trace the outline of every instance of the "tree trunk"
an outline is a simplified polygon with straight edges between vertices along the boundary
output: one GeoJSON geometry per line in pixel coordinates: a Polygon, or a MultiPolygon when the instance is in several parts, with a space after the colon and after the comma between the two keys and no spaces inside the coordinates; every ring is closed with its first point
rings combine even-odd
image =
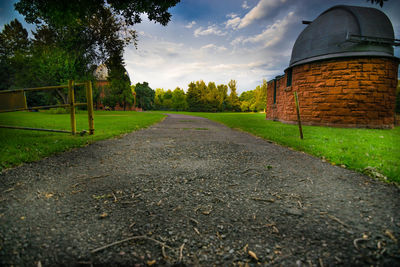
{"type": "Polygon", "coordinates": [[[67,95],[63,93],[60,89],[56,89],[57,94],[60,96],[63,102],[63,104],[68,104],[68,100],[67,95]]]}

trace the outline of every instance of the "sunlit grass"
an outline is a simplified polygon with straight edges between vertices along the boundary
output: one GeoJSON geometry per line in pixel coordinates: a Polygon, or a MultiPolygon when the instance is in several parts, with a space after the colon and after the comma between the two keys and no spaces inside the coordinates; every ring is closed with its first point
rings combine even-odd
{"type": "MultiPolygon", "coordinates": [[[[30,162],[38,160],[44,157],[76,147],[80,147],[98,140],[106,139],[146,127],[159,121],[164,117],[162,114],[133,112],[121,112],[95,111],[95,135],[75,136],[64,133],[56,133],[9,129],[0,128],[0,170],[18,165],[24,162],[30,162]]],[[[0,113],[0,125],[10,125],[37,128],[41,128],[65,130],[70,130],[70,114],[53,114],[38,112],[13,112],[13,113],[0,113]]],[[[79,132],[88,128],[87,112],[79,112],[76,116],[77,120],[77,131],[79,132]]]]}

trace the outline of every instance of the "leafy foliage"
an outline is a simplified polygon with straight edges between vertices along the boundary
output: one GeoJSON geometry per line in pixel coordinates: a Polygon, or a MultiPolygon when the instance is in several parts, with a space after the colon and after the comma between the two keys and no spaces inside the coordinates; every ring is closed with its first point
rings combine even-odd
{"type": "Polygon", "coordinates": [[[237,96],[236,89],[237,84],[235,80],[231,80],[227,85],[221,84],[217,86],[214,82],[210,82],[207,84],[202,80],[189,83],[186,95],[182,89],[176,88],[174,91],[161,89],[156,89],[154,103],[155,103],[154,108],[160,110],[169,110],[184,111],[186,110],[198,112],[203,112],[246,111],[256,112],[265,110],[266,104],[267,82],[264,80],[262,85],[251,91],[243,92],[240,97],[237,96]],[[230,93],[228,96],[228,87],[230,89],[230,93]]]}
{"type": "Polygon", "coordinates": [[[155,92],[154,107],[157,110],[169,110],[184,111],[188,109],[187,98],[187,97],[184,91],[178,87],[173,91],[169,90],[165,91],[164,89],[158,88],[157,88],[155,92]]]}
{"type": "Polygon", "coordinates": [[[188,87],[187,96],[187,100],[190,112],[191,111],[201,111],[202,107],[201,99],[201,95],[202,95],[199,87],[200,83],[201,82],[195,82],[197,83],[191,82],[188,87]]]}
{"type": "MultiPolygon", "coordinates": [[[[171,16],[167,9],[177,4],[180,0],[78,0],[65,1],[41,0],[20,0],[15,5],[16,10],[25,16],[27,23],[36,23],[36,30],[33,34],[33,39],[29,40],[27,32],[17,20],[12,21],[6,25],[0,35],[0,90],[21,87],[32,87],[50,85],[66,84],[67,80],[94,80],[93,71],[99,64],[106,63],[110,73],[108,90],[111,95],[105,100],[112,106],[119,104],[125,107],[133,104],[133,97],[129,87],[130,81],[125,72],[122,54],[126,46],[131,43],[136,44],[136,33],[130,26],[141,22],[142,15],[146,13],[150,20],[166,25],[169,21],[171,16]]],[[[67,103],[67,90],[57,90],[52,92],[37,92],[28,94],[28,105],[34,105],[53,104],[59,102],[67,103]]],[[[77,101],[84,97],[84,93],[78,91],[77,101]]],[[[95,90],[95,94],[98,98],[101,94],[95,90]]]]}
{"type": "Polygon", "coordinates": [[[149,87],[149,86],[147,82],[143,82],[142,84],[138,82],[135,86],[136,97],[138,106],[144,110],[149,110],[153,109],[154,103],[155,91],[149,87]]]}
{"type": "Polygon", "coordinates": [[[151,21],[157,22],[165,26],[170,20],[171,15],[168,11],[169,8],[177,4],[180,0],[171,0],[167,1],[163,0],[79,0],[63,1],[41,0],[21,0],[14,5],[18,11],[25,16],[27,22],[32,23],[43,23],[59,25],[67,25],[79,19],[83,23],[92,16],[100,14],[106,9],[110,9],[115,16],[119,16],[122,22],[128,25],[132,25],[141,22],[141,15],[146,13],[151,21]]]}
{"type": "Polygon", "coordinates": [[[84,58],[90,62],[95,63],[104,62],[118,51],[123,50],[126,45],[132,42],[136,43],[136,32],[129,27],[133,25],[141,22],[141,14],[147,14],[149,19],[159,23],[165,25],[169,22],[171,15],[168,11],[169,8],[177,4],[180,0],[172,0],[168,1],[160,0],[79,0],[64,1],[42,0],[21,0],[15,4],[16,10],[25,16],[25,20],[29,23],[34,23],[38,25],[44,25],[56,33],[56,37],[57,45],[61,47],[70,53],[77,51],[76,56],[84,58]]]}
{"type": "Polygon", "coordinates": [[[378,4],[382,7],[384,3],[385,2],[388,0],[370,0],[371,4],[372,3],[378,4]]]}
{"type": "Polygon", "coordinates": [[[30,44],[27,30],[23,28],[22,24],[16,19],[5,25],[0,35],[0,90],[9,89],[14,86],[14,81],[19,72],[19,70],[23,69],[24,61],[24,55],[26,55],[28,50],[29,50],[30,44]]]}
{"type": "Polygon", "coordinates": [[[184,111],[188,109],[188,105],[186,100],[186,96],[184,90],[183,90],[178,87],[172,92],[172,99],[171,97],[172,103],[172,109],[175,110],[180,111],[184,111]]]}
{"type": "Polygon", "coordinates": [[[240,103],[239,98],[236,92],[237,88],[237,83],[235,80],[231,80],[228,84],[229,88],[231,92],[228,98],[227,104],[228,106],[228,110],[235,111],[240,111],[240,103]]]}
{"type": "Polygon", "coordinates": [[[267,81],[263,79],[263,83],[261,86],[257,86],[255,90],[243,92],[239,98],[241,102],[241,110],[245,112],[249,111],[256,112],[262,111],[265,110],[266,106],[267,88],[267,81]]]}

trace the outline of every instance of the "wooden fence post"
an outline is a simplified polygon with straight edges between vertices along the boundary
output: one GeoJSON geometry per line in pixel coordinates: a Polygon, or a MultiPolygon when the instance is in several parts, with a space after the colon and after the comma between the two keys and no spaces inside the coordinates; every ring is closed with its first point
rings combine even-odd
{"type": "Polygon", "coordinates": [[[92,86],[92,82],[90,81],[89,80],[86,84],[86,95],[88,114],[89,132],[90,136],[94,134],[94,120],[93,101],[93,97],[92,86]]]}
{"type": "Polygon", "coordinates": [[[76,124],[75,111],[75,107],[74,88],[74,81],[72,80],[68,80],[69,97],[70,111],[71,129],[72,136],[76,134],[76,124]]]}
{"type": "Polygon", "coordinates": [[[299,128],[300,134],[300,138],[303,139],[303,134],[301,122],[299,106],[297,93],[295,90],[294,94],[295,102],[297,113],[298,126],[299,128]]]}

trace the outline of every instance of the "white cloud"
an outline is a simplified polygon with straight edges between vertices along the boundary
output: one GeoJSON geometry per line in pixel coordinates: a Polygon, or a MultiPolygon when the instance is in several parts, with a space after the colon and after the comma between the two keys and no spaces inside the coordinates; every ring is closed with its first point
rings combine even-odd
{"type": "Polygon", "coordinates": [[[242,8],[245,9],[249,9],[250,7],[247,2],[248,1],[244,1],[242,5],[242,8]]]}
{"type": "MultiPolygon", "coordinates": [[[[226,22],[226,26],[235,29],[240,29],[244,28],[248,26],[259,19],[266,18],[274,12],[276,8],[286,3],[287,0],[260,0],[258,4],[247,13],[243,18],[235,17],[231,18],[226,22]]],[[[245,1],[241,7],[247,6],[247,1],[245,1]]]]}
{"type": "Polygon", "coordinates": [[[275,45],[284,39],[283,37],[293,23],[297,22],[297,18],[294,14],[294,12],[289,12],[288,15],[281,20],[277,20],[274,24],[270,25],[261,33],[252,37],[247,38],[241,41],[243,44],[248,43],[257,43],[262,42],[264,47],[270,47],[275,45]]]}
{"type": "Polygon", "coordinates": [[[239,14],[234,13],[230,13],[226,15],[226,17],[231,19],[239,16],[237,15],[239,14]]]}
{"type": "MultiPolygon", "coordinates": [[[[238,81],[238,93],[247,90],[253,90],[269,73],[269,65],[273,61],[268,61],[268,64],[258,56],[242,52],[232,55],[226,55],[230,51],[225,46],[218,44],[210,43],[196,48],[187,44],[159,40],[155,43],[153,38],[144,38],[141,41],[137,50],[133,47],[129,47],[126,51],[125,55],[126,67],[131,78],[132,83],[147,81],[153,89],[158,88],[173,89],[178,86],[185,90],[190,82],[202,79],[207,83],[211,81],[217,84],[227,84],[231,78],[238,81]]],[[[273,75],[277,75],[274,71],[273,75]]]]}
{"type": "Polygon", "coordinates": [[[236,38],[232,41],[231,42],[230,44],[233,46],[235,46],[241,43],[243,43],[241,42],[245,39],[244,38],[243,36],[240,36],[236,38]]]}
{"type": "Polygon", "coordinates": [[[220,52],[226,51],[227,49],[226,47],[222,46],[218,46],[214,44],[210,44],[206,45],[202,47],[201,48],[201,49],[206,50],[214,50],[220,52]]]}
{"type": "Polygon", "coordinates": [[[147,37],[151,38],[154,37],[150,34],[146,32],[142,31],[138,31],[137,33],[139,33],[137,34],[143,37],[147,37]]]}
{"type": "Polygon", "coordinates": [[[195,25],[197,24],[195,23],[197,22],[193,21],[189,23],[184,27],[190,29],[195,25]]]}
{"type": "MultiPolygon", "coordinates": [[[[210,24],[193,23],[189,21],[179,21],[169,24],[167,28],[155,24],[149,21],[139,24],[136,29],[140,35],[138,48],[128,47],[124,56],[126,64],[132,83],[147,81],[153,89],[157,88],[172,89],[179,87],[186,90],[189,83],[202,79],[207,83],[211,81],[217,84],[227,84],[231,78],[238,81],[238,94],[246,90],[251,90],[262,83],[262,79],[269,79],[282,73],[289,61],[291,50],[290,43],[295,36],[290,35],[297,24],[290,23],[294,20],[294,14],[288,12],[278,17],[279,21],[265,22],[263,28],[258,28],[262,25],[245,28],[245,31],[234,31],[217,21],[212,20],[210,24]],[[183,28],[192,24],[190,31],[183,28]]],[[[241,17],[236,13],[223,12],[227,20],[241,17]]],[[[243,0],[238,3],[239,9],[243,0]]]]}
{"type": "Polygon", "coordinates": [[[194,32],[194,36],[196,37],[208,35],[212,35],[223,36],[227,34],[227,33],[220,30],[218,28],[216,25],[211,25],[213,26],[209,26],[207,29],[203,29],[203,27],[201,27],[197,28],[194,32]]]}
{"type": "Polygon", "coordinates": [[[226,28],[230,28],[237,29],[238,25],[242,22],[241,21],[240,17],[234,17],[230,19],[226,22],[225,21],[226,28]]]}

